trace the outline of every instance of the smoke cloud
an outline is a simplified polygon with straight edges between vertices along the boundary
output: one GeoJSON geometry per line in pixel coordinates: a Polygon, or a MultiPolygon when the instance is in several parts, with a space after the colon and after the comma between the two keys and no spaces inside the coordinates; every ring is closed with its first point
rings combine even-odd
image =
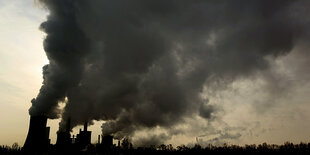
{"type": "Polygon", "coordinates": [[[270,67],[269,59],[273,60],[280,56],[288,53],[298,43],[309,41],[309,32],[310,20],[302,18],[308,15],[306,6],[309,6],[309,1],[268,0],[208,1],[198,0],[194,1],[166,0],[147,1],[143,0],[94,0],[90,1],[78,0],[39,0],[50,12],[46,22],[42,23],[40,27],[47,35],[44,41],[44,48],[50,63],[43,67],[43,74],[44,82],[37,97],[32,100],[32,106],[29,111],[31,115],[45,115],[51,118],[62,118],[60,125],[60,130],[64,129],[67,118],[71,117],[71,127],[95,120],[106,120],[102,127],[103,134],[111,134],[117,138],[130,137],[137,131],[147,128],[161,127],[168,130],[172,127],[183,122],[185,118],[197,115],[206,119],[213,119],[217,109],[201,96],[204,89],[215,87],[232,82],[239,78],[250,76],[259,71],[266,70],[270,67]],[[67,102],[63,111],[59,110],[58,106],[59,102],[67,102]]]}

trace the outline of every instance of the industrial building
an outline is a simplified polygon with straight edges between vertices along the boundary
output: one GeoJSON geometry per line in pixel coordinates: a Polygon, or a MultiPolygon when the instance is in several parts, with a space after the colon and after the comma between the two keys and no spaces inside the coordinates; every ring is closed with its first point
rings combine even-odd
{"type": "MultiPolygon", "coordinates": [[[[87,130],[88,126],[87,121],[84,125],[84,129],[82,132],[81,128],[79,132],[76,136],[70,134],[71,129],[70,124],[70,118],[68,118],[65,129],[64,131],[58,131],[57,136],[56,145],[51,145],[49,137],[50,127],[46,127],[47,121],[47,117],[43,116],[30,116],[30,122],[28,134],[24,145],[23,150],[27,152],[47,152],[51,148],[57,151],[69,151],[76,150],[76,151],[84,149],[91,144],[91,134],[92,132],[87,130]]],[[[105,150],[113,148],[113,136],[109,135],[98,135],[98,144],[105,150]],[[101,137],[101,142],[100,140],[101,137]]]]}
{"type": "Polygon", "coordinates": [[[104,146],[105,148],[109,148],[113,146],[113,136],[109,135],[106,135],[102,137],[102,144],[101,142],[102,146],[104,146]]]}
{"type": "Polygon", "coordinates": [[[87,123],[85,123],[84,126],[84,131],[81,131],[81,128],[78,135],[77,133],[76,139],[73,138],[73,142],[75,142],[78,146],[83,147],[88,146],[86,145],[91,144],[91,131],[87,131],[87,123]]]}
{"type": "Polygon", "coordinates": [[[91,144],[91,131],[87,131],[88,122],[87,124],[87,121],[84,125],[84,129],[83,132],[80,128],[79,134],[77,134],[75,138],[74,134],[71,138],[70,129],[70,118],[69,118],[66,125],[66,130],[64,131],[59,131],[57,134],[57,138],[56,145],[59,149],[63,149],[72,147],[73,146],[76,148],[82,149],[86,147],[87,145],[91,144]]]}
{"type": "Polygon", "coordinates": [[[72,142],[70,133],[70,123],[71,125],[70,121],[71,122],[70,118],[68,118],[66,126],[65,131],[58,131],[57,134],[56,146],[59,148],[65,148],[69,146],[69,144],[70,146],[72,142]]]}

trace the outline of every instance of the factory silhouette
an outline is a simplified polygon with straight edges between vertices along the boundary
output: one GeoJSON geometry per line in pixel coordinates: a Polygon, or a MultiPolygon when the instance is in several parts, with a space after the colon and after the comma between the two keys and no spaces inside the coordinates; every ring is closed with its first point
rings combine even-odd
{"type": "Polygon", "coordinates": [[[0,154],[4,153],[5,154],[116,154],[114,155],[123,154],[174,154],[214,154],[218,155],[222,154],[255,155],[261,154],[268,155],[272,155],[295,154],[306,155],[310,154],[310,143],[306,143],[294,144],[289,142],[285,142],[284,145],[269,144],[265,143],[257,145],[253,144],[244,146],[232,145],[214,146],[210,144],[204,148],[198,144],[191,148],[184,145],[178,146],[175,148],[170,144],[166,145],[162,144],[158,146],[140,147],[134,148],[127,138],[124,138],[121,145],[119,140],[117,146],[113,144],[113,137],[110,135],[98,135],[98,144],[91,144],[91,131],[86,130],[89,123],[85,122],[83,132],[80,128],[80,132],[75,136],[70,134],[70,119],[67,120],[67,124],[65,131],[57,131],[57,140],[55,145],[51,144],[49,137],[50,127],[47,127],[47,116],[31,116],[28,134],[26,140],[22,149],[17,147],[18,148],[4,146],[0,146],[0,154]]]}
{"type": "Polygon", "coordinates": [[[87,122],[85,122],[83,132],[82,130],[75,136],[70,134],[70,120],[68,120],[67,128],[63,131],[59,131],[57,134],[57,140],[55,145],[51,144],[49,137],[50,127],[46,127],[47,120],[47,116],[31,116],[28,134],[23,149],[15,146],[10,147],[6,146],[0,146],[0,154],[97,154],[107,154],[111,155],[130,154],[130,155],[137,154],[208,154],[214,154],[219,155],[224,154],[235,155],[233,154],[244,155],[256,155],[260,154],[269,155],[288,155],[293,154],[306,155],[310,155],[310,143],[306,143],[294,144],[290,142],[286,142],[282,145],[270,144],[265,143],[257,145],[254,144],[242,146],[236,145],[229,145],[225,144],[221,146],[214,146],[210,144],[204,148],[198,144],[192,147],[188,147],[184,145],[178,146],[175,148],[170,144],[166,145],[164,144],[157,146],[141,147],[133,148],[132,144],[126,138],[122,140],[122,147],[119,140],[117,146],[113,144],[113,137],[110,135],[98,135],[98,144],[91,144],[91,131],[87,131],[87,122]]]}
{"type": "MultiPolygon", "coordinates": [[[[51,149],[51,145],[49,137],[50,127],[47,127],[47,116],[31,116],[30,121],[28,133],[26,140],[23,147],[23,151],[28,152],[46,152],[51,149]]],[[[91,142],[91,131],[87,131],[88,124],[89,123],[85,122],[83,131],[80,129],[79,133],[75,136],[70,134],[70,117],[67,122],[65,131],[57,131],[57,139],[53,149],[60,152],[65,151],[65,152],[80,151],[86,148],[91,142]]],[[[113,146],[113,137],[110,135],[98,135],[98,143],[103,149],[108,150],[113,146]]],[[[120,140],[117,145],[120,146],[120,140]]]]}

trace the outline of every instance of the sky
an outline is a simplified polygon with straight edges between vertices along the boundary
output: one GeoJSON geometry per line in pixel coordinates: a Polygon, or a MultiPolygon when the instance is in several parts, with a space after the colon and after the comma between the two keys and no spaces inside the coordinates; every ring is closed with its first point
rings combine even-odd
{"type": "MultiPolygon", "coordinates": [[[[79,48],[84,48],[91,51],[84,56],[89,62],[82,64],[90,67],[84,71],[91,76],[82,76],[79,89],[70,88],[68,99],[76,102],[61,103],[57,108],[66,108],[63,117],[71,115],[75,126],[73,130],[76,134],[80,127],[79,119],[105,119],[100,111],[111,111],[108,122],[96,121],[90,128],[92,132],[92,142],[96,142],[97,135],[101,133],[101,125],[117,136],[130,135],[137,145],[161,142],[177,145],[183,144],[190,145],[197,143],[204,145],[208,143],[219,144],[226,142],[230,144],[256,144],[265,142],[279,144],[289,141],[297,143],[301,142],[309,142],[310,136],[310,73],[308,67],[310,63],[310,46],[306,37],[295,42],[293,46],[283,53],[266,54],[261,57],[262,64],[248,63],[255,67],[230,67],[239,61],[243,61],[246,57],[228,57],[237,59],[227,66],[218,64],[210,59],[211,63],[194,64],[201,59],[193,57],[197,61],[187,60],[182,61],[186,55],[206,57],[203,53],[183,52],[183,50],[196,51],[191,47],[192,37],[198,42],[205,37],[195,34],[206,29],[198,26],[217,27],[206,22],[189,25],[197,28],[195,32],[189,31],[176,35],[178,31],[170,30],[176,25],[185,21],[178,19],[170,21],[162,18],[156,11],[146,13],[157,20],[145,21],[151,25],[146,25],[142,31],[131,28],[127,21],[118,22],[111,19],[122,17],[116,10],[120,7],[116,4],[110,4],[117,9],[100,12],[95,2],[78,8],[82,10],[92,8],[93,12],[82,14],[77,13],[78,19],[75,26],[71,20],[63,23],[68,24],[68,31],[63,31],[68,35],[74,32],[78,36],[64,36],[59,40],[70,39],[77,42],[90,38],[89,44],[77,44],[79,48]],[[82,82],[86,80],[97,81],[99,76],[107,81],[114,79],[116,83],[99,83],[95,86],[105,86],[114,91],[107,91],[107,94],[125,90],[119,88],[117,82],[131,89],[134,84],[142,87],[126,96],[115,95],[121,98],[115,106],[106,103],[114,109],[99,104],[102,98],[109,101],[114,98],[91,92],[91,96],[98,100],[92,102],[87,98],[75,98],[87,94],[83,90],[100,89],[104,94],[106,90],[95,87],[93,82],[82,82]],[[196,76],[190,76],[196,65],[207,68],[208,72],[197,70],[211,80],[204,82],[203,87],[185,86],[180,86],[170,78],[177,67],[166,64],[172,61],[180,62],[183,69],[178,69],[176,73],[194,80],[196,76]],[[115,34],[123,39],[118,43],[129,49],[136,49],[139,42],[146,43],[148,47],[138,47],[143,49],[151,47],[155,49],[145,53],[133,53],[145,57],[148,61],[141,61],[140,57],[133,57],[125,54],[104,52],[102,42],[108,42],[104,47],[112,51],[122,51],[123,49],[112,45],[120,38],[114,39],[115,34]],[[169,112],[158,112],[158,116],[167,120],[159,120],[152,118],[149,111],[144,111],[154,108],[153,115],[157,113],[152,104],[147,103],[168,102],[164,100],[154,100],[140,101],[129,97],[137,95],[143,99],[154,97],[148,94],[159,94],[159,97],[167,98],[171,101],[176,102],[172,108],[164,105],[158,109],[169,112]],[[122,78],[114,78],[122,75],[111,71],[108,65],[103,67],[107,72],[103,75],[91,67],[102,64],[100,60],[103,56],[115,61],[110,63],[122,73],[129,75],[122,78]],[[179,39],[178,46],[175,50],[181,60],[177,59],[168,52],[157,53],[157,50],[168,51],[169,39],[179,39]],[[153,69],[140,68],[130,63],[132,59],[147,66],[154,60],[153,69]],[[165,80],[170,81],[169,87],[163,86],[159,81],[157,86],[147,81],[165,80]],[[178,98],[184,100],[191,99],[203,103],[195,105],[181,102],[178,98]],[[153,29],[161,29],[169,35],[159,35],[151,33],[153,29]],[[93,23],[98,18],[107,20],[113,24],[100,23],[97,25],[93,23]],[[124,25],[116,29],[129,33],[121,33],[114,31],[114,24],[124,25]],[[80,105],[86,108],[86,112],[78,113],[80,105]],[[192,110],[184,112],[182,106],[193,105],[187,108],[192,110]],[[122,132],[113,130],[113,126],[120,126],[122,132]],[[194,95],[186,95],[197,93],[196,89],[201,90],[198,97],[194,95]],[[128,65],[130,67],[124,68],[114,64],[128,65]],[[115,16],[102,16],[106,13],[115,14],[115,16]],[[101,33],[106,35],[110,40],[105,40],[101,33]],[[165,92],[166,88],[177,93],[165,92]],[[127,35],[137,39],[133,42],[127,35]],[[106,32],[97,28],[106,27],[106,32]],[[154,39],[144,34],[155,35],[154,39]],[[128,58],[113,59],[120,56],[128,58]],[[160,44],[166,48],[157,48],[160,44]],[[163,26],[156,21],[163,21],[163,26]],[[75,30],[76,25],[82,29],[75,30]],[[121,106],[122,112],[116,108],[121,106]],[[167,119],[175,123],[169,124],[167,119]],[[165,93],[169,95],[174,97],[166,97],[165,93]],[[220,79],[213,81],[213,77],[220,79]],[[164,94],[157,93],[164,90],[164,94]],[[86,101],[79,104],[79,100],[86,101]]],[[[39,91],[43,81],[42,74],[42,67],[49,63],[49,59],[55,61],[49,66],[63,65],[63,61],[71,61],[53,55],[53,51],[45,45],[49,58],[45,55],[43,42],[49,32],[57,31],[47,25],[39,30],[40,24],[47,20],[48,10],[32,0],[0,0],[0,137],[0,145],[12,145],[15,141],[22,146],[26,137],[30,118],[28,110],[32,105],[37,106],[41,99],[39,91]],[[31,105],[32,98],[37,99],[31,105]]],[[[217,39],[221,39],[235,32],[223,26],[224,35],[216,31],[207,34],[207,50],[211,50],[217,43],[217,39]]],[[[52,143],[56,143],[56,132],[59,128],[58,124],[62,119],[48,119],[48,124],[51,128],[50,136],[52,143]]],[[[146,11],[134,4],[120,9],[129,10],[138,7],[136,14],[146,11]]],[[[144,20],[150,16],[138,18],[133,14],[132,19],[136,19],[139,26],[139,19],[144,20]]],[[[225,61],[229,60],[226,56],[216,55],[215,57],[225,61]]],[[[54,7],[55,19],[64,19],[57,16],[58,8],[54,7]]],[[[59,113],[54,116],[54,111],[47,111],[51,117],[59,117],[59,113]]],[[[306,25],[310,19],[299,18],[306,25]]],[[[253,43],[253,47],[244,48],[251,50],[260,44],[253,43]]],[[[229,47],[238,49],[238,47],[223,43],[229,47]]],[[[226,24],[219,19],[217,25],[226,24]]],[[[307,9],[302,8],[300,12],[307,13],[307,9]]],[[[51,38],[48,43],[52,44],[56,42],[51,38]]],[[[228,50],[219,46],[217,50],[228,50]]],[[[183,84],[187,84],[187,80],[180,80],[183,84]]],[[[189,9],[189,14],[197,13],[189,9]]],[[[69,41],[69,48],[75,50],[71,45],[69,41]]],[[[68,72],[74,76],[77,72],[68,72]]],[[[242,17],[252,22],[251,18],[242,17]]],[[[180,26],[181,30],[189,28],[180,26]]],[[[45,4],[51,8],[53,4],[45,4]]],[[[233,51],[229,54],[239,54],[233,51]]],[[[176,6],[181,8],[185,6],[176,6]]],[[[189,83],[193,85],[198,83],[189,83]]]]}

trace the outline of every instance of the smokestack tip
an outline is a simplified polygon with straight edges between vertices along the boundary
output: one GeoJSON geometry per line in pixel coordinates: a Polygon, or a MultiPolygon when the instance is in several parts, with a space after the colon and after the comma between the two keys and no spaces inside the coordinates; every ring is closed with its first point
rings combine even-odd
{"type": "Polygon", "coordinates": [[[87,131],[87,127],[88,123],[86,121],[84,124],[84,131],[87,131]]]}

